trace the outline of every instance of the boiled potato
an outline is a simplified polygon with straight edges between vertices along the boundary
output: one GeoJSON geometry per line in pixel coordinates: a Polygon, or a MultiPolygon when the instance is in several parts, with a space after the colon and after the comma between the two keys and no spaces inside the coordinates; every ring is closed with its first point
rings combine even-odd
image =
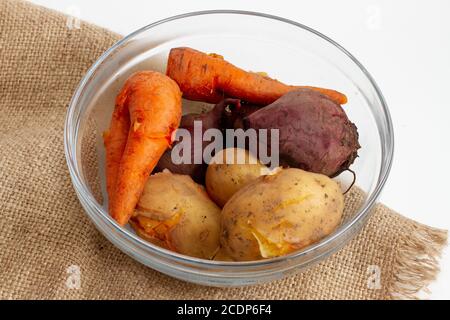
{"type": "Polygon", "coordinates": [[[222,220],[221,245],[228,255],[235,260],[241,261],[275,257],[284,255],[307,246],[318,241],[332,232],[340,223],[344,207],[343,195],[338,184],[326,176],[292,168],[282,170],[275,174],[260,177],[249,184],[239,191],[227,202],[222,211],[222,220]]]}
{"type": "Polygon", "coordinates": [[[218,251],[215,255],[213,259],[213,260],[218,261],[225,261],[230,262],[234,261],[225,251],[225,250],[221,248],[218,251]]]}
{"type": "Polygon", "coordinates": [[[269,169],[258,161],[254,156],[250,154],[247,150],[239,148],[227,148],[217,153],[211,160],[207,169],[205,182],[207,191],[211,198],[222,208],[233,194],[250,182],[261,176],[269,173],[269,169]]]}
{"type": "Polygon", "coordinates": [[[190,176],[173,174],[168,171],[164,171],[150,176],[135,211],[131,224],[140,236],[158,245],[183,254],[200,258],[211,259],[217,252],[219,248],[220,222],[220,209],[208,196],[203,187],[195,183],[190,176]]]}

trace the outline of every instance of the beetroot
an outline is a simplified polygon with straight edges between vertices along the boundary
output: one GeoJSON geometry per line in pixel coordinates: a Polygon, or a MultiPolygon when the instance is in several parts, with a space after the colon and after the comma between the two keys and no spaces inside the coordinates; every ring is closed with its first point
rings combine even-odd
{"type": "MultiPolygon", "coordinates": [[[[189,175],[198,183],[203,183],[207,166],[205,163],[198,164],[194,164],[194,121],[202,121],[202,135],[209,128],[222,129],[223,113],[225,108],[229,105],[239,105],[240,101],[235,99],[224,99],[208,112],[200,114],[187,114],[182,117],[179,128],[187,129],[191,134],[191,164],[175,164],[172,162],[171,153],[172,149],[167,150],[160,159],[154,171],[162,171],[163,169],[167,169],[174,173],[189,175]]],[[[202,143],[202,155],[204,149],[210,142],[207,141],[202,143]]],[[[179,142],[175,142],[172,147],[173,148],[179,142]]]]}
{"type": "Polygon", "coordinates": [[[248,104],[238,99],[224,99],[221,103],[225,102],[227,106],[223,109],[222,116],[222,127],[225,129],[232,129],[243,128],[242,120],[249,115],[254,112],[262,108],[263,106],[248,104]]]}
{"type": "MultiPolygon", "coordinates": [[[[193,134],[194,128],[194,121],[202,121],[203,134],[209,128],[224,129],[235,128],[252,129],[279,129],[279,158],[281,166],[299,168],[309,171],[323,174],[332,177],[337,175],[348,168],[357,156],[357,151],[360,147],[358,140],[358,134],[356,126],[349,120],[342,107],[319,92],[308,89],[300,89],[286,94],[271,104],[265,107],[248,104],[237,99],[228,98],[221,101],[210,111],[203,114],[189,114],[182,117],[180,128],[185,128],[193,134]]],[[[174,164],[171,159],[171,148],[165,152],[155,169],[159,170],[168,169],[174,173],[190,175],[196,182],[203,183],[207,164],[174,164]]],[[[194,156],[194,150],[193,139],[191,139],[191,160],[194,156]]],[[[210,142],[203,142],[202,151],[207,146],[210,142]]],[[[269,142],[268,147],[270,153],[271,146],[269,142]]],[[[270,141],[270,130],[269,131],[268,141],[270,141]]]]}
{"type": "Polygon", "coordinates": [[[286,94],[271,104],[258,110],[243,118],[243,125],[245,129],[251,128],[258,129],[279,129],[279,149],[281,165],[299,168],[309,171],[324,174],[331,177],[335,176],[348,168],[357,156],[357,151],[360,147],[358,140],[358,134],[356,126],[348,119],[342,107],[321,93],[308,89],[300,89],[286,94]]]}

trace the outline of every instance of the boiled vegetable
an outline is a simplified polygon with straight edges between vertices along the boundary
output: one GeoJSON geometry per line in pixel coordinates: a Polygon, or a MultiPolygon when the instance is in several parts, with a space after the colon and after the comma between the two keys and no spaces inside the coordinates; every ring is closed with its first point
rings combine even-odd
{"type": "Polygon", "coordinates": [[[269,169],[258,161],[254,156],[244,149],[236,148],[227,148],[216,154],[209,165],[207,170],[205,182],[207,191],[211,198],[221,207],[240,189],[250,182],[261,176],[269,173],[269,169]]]}
{"type": "Polygon", "coordinates": [[[104,141],[106,152],[106,175],[109,200],[109,214],[121,225],[125,225],[131,216],[141,194],[148,177],[169,145],[172,132],[178,127],[181,116],[181,93],[177,84],[171,79],[163,74],[152,71],[142,71],[131,75],[122,88],[116,99],[116,104],[109,130],[104,135],[104,141]]]}
{"type": "MultiPolygon", "coordinates": [[[[302,89],[295,91],[289,92],[273,103],[254,112],[242,119],[244,129],[279,129],[279,153],[281,165],[298,168],[317,173],[321,173],[331,177],[335,176],[349,167],[357,156],[357,151],[360,147],[358,140],[358,134],[356,126],[350,121],[341,106],[331,100],[326,96],[311,89],[302,89]]],[[[267,140],[268,149],[271,150],[270,138],[267,140]]]]}
{"type": "MultiPolygon", "coordinates": [[[[201,139],[206,130],[211,129],[217,129],[222,130],[223,126],[222,122],[224,121],[223,116],[224,111],[228,104],[234,103],[233,99],[224,99],[209,111],[205,113],[195,114],[194,113],[183,115],[181,119],[180,128],[188,130],[191,138],[190,143],[190,148],[191,152],[190,157],[190,163],[174,163],[173,157],[183,157],[185,152],[181,150],[180,154],[171,154],[176,150],[175,146],[183,141],[177,141],[173,144],[172,149],[168,149],[163,155],[159,161],[156,168],[157,171],[161,171],[167,169],[174,173],[190,175],[196,182],[203,184],[204,182],[207,165],[202,158],[200,163],[195,163],[195,159],[194,155],[196,146],[194,139],[201,139]],[[194,135],[194,122],[202,122],[201,138],[194,135]]],[[[197,150],[201,155],[210,141],[201,141],[198,145],[200,150],[197,150]]],[[[220,141],[221,145],[223,145],[223,141],[220,141]]]]}
{"type": "Polygon", "coordinates": [[[189,176],[175,174],[166,171],[150,176],[130,222],[140,236],[158,245],[180,253],[199,258],[210,259],[216,254],[219,248],[220,218],[220,209],[208,196],[203,187],[195,183],[189,176]]]}
{"type": "Polygon", "coordinates": [[[168,60],[166,74],[177,82],[183,94],[183,98],[211,103],[217,103],[225,97],[238,98],[257,105],[266,105],[272,103],[286,93],[301,88],[308,88],[323,93],[338,104],[344,104],[348,101],[345,95],[334,90],[307,86],[291,86],[254,72],[247,72],[239,68],[224,60],[222,56],[215,54],[207,54],[191,48],[183,47],[171,49],[168,60]]]}
{"type": "Polygon", "coordinates": [[[282,256],[303,248],[322,239],[334,231],[341,221],[344,205],[343,196],[339,186],[336,182],[324,175],[311,173],[298,169],[291,168],[282,170],[275,174],[260,177],[241,189],[227,202],[222,211],[222,222],[221,241],[222,249],[233,259],[239,261],[255,260],[282,256]]]}

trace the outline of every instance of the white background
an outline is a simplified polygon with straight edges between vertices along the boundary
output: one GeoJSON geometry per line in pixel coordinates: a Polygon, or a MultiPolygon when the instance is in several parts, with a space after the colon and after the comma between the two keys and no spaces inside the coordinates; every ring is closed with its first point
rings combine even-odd
{"type": "MultiPolygon", "coordinates": [[[[342,1],[328,0],[301,1],[221,0],[180,0],[162,1],[128,0],[124,1],[90,0],[32,0],[32,2],[74,15],[124,35],[152,22],[174,15],[192,11],[212,9],[238,9],[256,11],[282,16],[312,27],[335,40],[357,57],[374,77],[385,96],[393,118],[395,135],[395,157],[392,171],[381,198],[382,202],[408,217],[435,227],[450,229],[450,187],[445,183],[450,181],[450,143],[450,102],[450,0],[346,0],[342,1]]],[[[437,281],[431,285],[433,299],[450,299],[450,252],[447,248],[441,261],[441,272],[437,281]]]]}

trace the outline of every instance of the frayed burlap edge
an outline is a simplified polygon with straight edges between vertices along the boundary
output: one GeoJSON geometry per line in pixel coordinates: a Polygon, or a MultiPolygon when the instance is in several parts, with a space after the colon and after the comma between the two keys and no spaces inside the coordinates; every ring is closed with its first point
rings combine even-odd
{"type": "Polygon", "coordinates": [[[448,232],[445,230],[432,228],[428,227],[424,228],[419,223],[413,226],[413,232],[414,236],[403,238],[395,263],[396,267],[393,272],[394,276],[392,287],[390,294],[392,299],[400,300],[411,299],[421,299],[423,293],[429,294],[428,285],[435,280],[440,270],[439,263],[439,259],[445,246],[447,245],[448,232]]]}

